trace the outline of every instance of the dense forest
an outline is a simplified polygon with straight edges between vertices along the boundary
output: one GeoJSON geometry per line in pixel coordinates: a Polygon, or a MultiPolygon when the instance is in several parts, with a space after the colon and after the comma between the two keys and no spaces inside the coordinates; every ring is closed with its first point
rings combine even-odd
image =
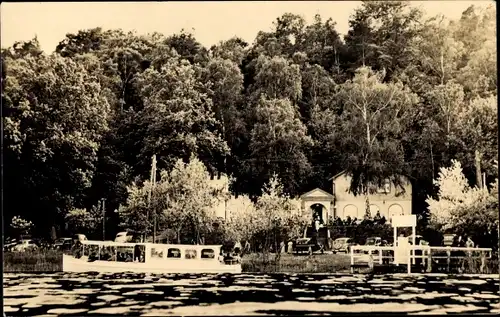
{"type": "Polygon", "coordinates": [[[299,15],[285,14],[274,21],[272,31],[258,33],[252,45],[235,36],[208,48],[202,46],[191,33],[183,31],[175,35],[127,33],[121,30],[89,29],[66,35],[50,55],[42,51],[36,38],[2,49],[2,65],[4,218],[7,223],[16,215],[33,222],[37,234],[48,236],[54,226],[59,233],[64,231],[66,214],[75,208],[92,209],[105,197],[107,210],[115,210],[127,202],[127,186],[150,179],[151,157],[157,155],[159,169],[171,170],[179,159],[188,160],[194,155],[215,175],[222,172],[232,176],[231,192],[256,198],[274,173],[278,175],[286,194],[295,197],[317,186],[331,192],[329,178],[344,170],[353,176],[351,191],[361,194],[367,182],[380,182],[388,177],[397,182],[397,175],[406,175],[413,184],[413,209],[425,223],[428,214],[426,199],[439,195],[434,183],[441,167],[451,166],[452,159],[459,161],[470,184],[479,187],[497,178],[496,159],[498,154],[496,22],[496,7],[481,9],[471,6],[455,22],[440,16],[425,18],[424,12],[407,2],[382,2],[366,1],[350,16],[348,33],[342,37],[336,30],[336,22],[317,15],[310,25],[299,15]]]}

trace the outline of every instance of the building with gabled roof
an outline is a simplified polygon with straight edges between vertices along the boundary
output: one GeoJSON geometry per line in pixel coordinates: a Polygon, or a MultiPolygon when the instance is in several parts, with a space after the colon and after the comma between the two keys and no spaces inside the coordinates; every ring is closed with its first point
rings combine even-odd
{"type": "MultiPolygon", "coordinates": [[[[360,219],[364,218],[366,207],[365,195],[355,195],[350,191],[351,177],[345,172],[341,172],[330,178],[332,185],[332,192],[329,193],[321,189],[317,188],[306,193],[301,196],[302,208],[306,210],[310,209],[313,215],[317,215],[321,223],[327,224],[329,220],[338,217],[345,220],[347,217],[360,219]]],[[[375,216],[378,212],[387,219],[389,220],[396,215],[407,215],[412,214],[412,184],[406,176],[400,176],[402,180],[402,186],[397,186],[388,179],[382,186],[377,188],[375,192],[368,195],[370,212],[371,216],[375,216]]]]}

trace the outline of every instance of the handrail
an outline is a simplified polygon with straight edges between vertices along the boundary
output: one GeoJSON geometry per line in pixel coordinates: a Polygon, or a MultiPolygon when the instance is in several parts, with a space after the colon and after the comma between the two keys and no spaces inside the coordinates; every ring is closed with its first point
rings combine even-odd
{"type": "Polygon", "coordinates": [[[373,246],[365,245],[361,245],[359,246],[350,246],[351,249],[362,250],[394,250],[394,247],[392,246],[373,246]]]}
{"type": "Polygon", "coordinates": [[[187,248],[218,248],[223,246],[221,245],[201,245],[179,244],[166,244],[137,242],[138,243],[130,242],[122,242],[108,241],[90,240],[80,241],[84,245],[114,246],[119,247],[119,246],[126,247],[133,247],[137,245],[143,246],[158,247],[166,247],[187,248]]]}
{"type": "MultiPolygon", "coordinates": [[[[413,250],[429,250],[427,249],[435,250],[439,250],[448,251],[446,250],[455,251],[492,251],[492,248],[481,248],[459,247],[438,246],[420,245],[414,246],[410,245],[407,247],[413,250]]],[[[351,249],[360,250],[394,250],[395,246],[376,246],[362,245],[357,246],[350,246],[351,249]]]]}
{"type": "MultiPolygon", "coordinates": [[[[492,257],[492,248],[480,248],[441,246],[417,245],[416,246],[408,245],[406,249],[408,262],[404,264],[408,265],[408,274],[411,274],[411,265],[414,264],[416,259],[421,259],[427,262],[428,269],[432,264],[430,259],[447,259],[448,265],[449,265],[451,259],[472,258],[481,258],[482,268],[485,260],[492,257]],[[445,251],[447,256],[432,255],[437,251],[445,251]],[[457,251],[463,251],[465,255],[460,256],[452,255],[452,253],[457,251]],[[416,251],[421,251],[423,254],[416,254],[416,251]]],[[[355,258],[364,258],[369,257],[369,266],[373,267],[374,262],[383,263],[383,259],[394,259],[396,254],[397,246],[381,246],[359,245],[350,247],[351,265],[351,271],[353,271],[353,267],[355,263],[355,258]],[[384,256],[384,251],[393,251],[394,254],[384,256]],[[356,251],[368,251],[368,254],[354,252],[356,251]]]]}

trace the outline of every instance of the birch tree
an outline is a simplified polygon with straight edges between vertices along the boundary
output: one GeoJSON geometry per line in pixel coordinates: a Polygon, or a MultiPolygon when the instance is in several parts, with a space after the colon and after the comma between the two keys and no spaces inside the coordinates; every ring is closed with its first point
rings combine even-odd
{"type": "Polygon", "coordinates": [[[429,197],[426,201],[431,215],[431,220],[434,225],[444,230],[451,229],[460,234],[466,234],[471,237],[480,245],[484,247],[498,247],[498,178],[492,186],[490,190],[470,186],[463,173],[461,163],[453,159],[451,166],[442,168],[437,179],[433,182],[438,188],[437,198],[433,198],[429,197]]]}
{"type": "Polygon", "coordinates": [[[370,191],[376,190],[370,186],[381,186],[384,179],[389,179],[397,185],[402,185],[399,175],[404,174],[406,168],[404,153],[401,142],[401,138],[408,123],[410,111],[417,101],[417,96],[411,93],[400,84],[388,83],[382,83],[383,73],[376,73],[367,68],[360,68],[353,79],[341,85],[337,97],[342,107],[340,118],[339,137],[341,149],[345,153],[342,162],[342,167],[353,177],[350,189],[354,194],[361,194],[368,195],[370,191]]]}

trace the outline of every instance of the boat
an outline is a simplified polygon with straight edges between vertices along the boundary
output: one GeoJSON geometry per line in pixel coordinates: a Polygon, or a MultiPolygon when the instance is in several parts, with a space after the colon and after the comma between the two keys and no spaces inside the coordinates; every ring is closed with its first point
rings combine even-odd
{"type": "Polygon", "coordinates": [[[63,255],[63,272],[70,272],[127,273],[125,272],[138,273],[167,274],[174,273],[189,273],[193,274],[206,273],[233,273],[237,274],[241,273],[241,261],[230,258],[224,258],[221,254],[222,245],[191,245],[173,244],[139,243],[104,241],[95,241],[87,240],[77,242],[71,253],[63,255]]]}

